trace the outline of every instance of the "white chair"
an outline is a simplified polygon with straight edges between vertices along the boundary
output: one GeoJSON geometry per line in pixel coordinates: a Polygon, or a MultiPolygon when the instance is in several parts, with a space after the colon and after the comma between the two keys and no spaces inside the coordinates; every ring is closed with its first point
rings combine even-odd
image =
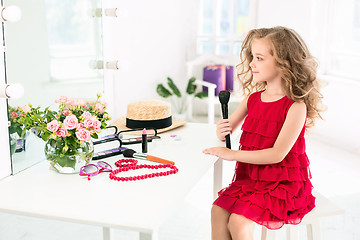
{"type": "MultiPolygon", "coordinates": [[[[197,79],[196,78],[195,84],[201,87],[204,86],[208,88],[208,95],[207,99],[208,111],[207,109],[208,117],[208,123],[212,124],[213,122],[214,124],[215,109],[214,111],[215,105],[215,90],[217,86],[216,84],[211,83],[197,79]]],[[[191,102],[188,107],[187,118],[188,119],[192,120],[193,114],[192,116],[193,111],[192,104],[191,102]]]]}
{"type": "MultiPolygon", "coordinates": [[[[199,86],[204,86],[208,88],[207,109],[208,123],[214,123],[215,107],[217,102],[215,98],[215,88],[218,87],[214,84],[206,82],[202,80],[203,76],[203,68],[207,65],[223,64],[224,65],[231,65],[236,66],[236,60],[231,57],[225,57],[210,55],[202,55],[186,63],[187,71],[187,78],[194,77],[197,79],[195,83],[199,86]]],[[[192,119],[193,113],[193,109],[192,104],[189,104],[188,109],[187,115],[187,119],[192,119]]]]}
{"type": "MultiPolygon", "coordinates": [[[[303,218],[302,222],[298,225],[285,225],[286,229],[287,240],[299,240],[299,227],[306,225],[307,231],[307,240],[321,240],[321,236],[320,221],[322,219],[320,218],[344,214],[342,213],[346,212],[328,199],[322,195],[315,191],[313,191],[313,194],[316,198],[316,207],[303,218]]],[[[266,227],[262,226],[261,240],[275,240],[276,230],[269,231],[266,227]]]]}

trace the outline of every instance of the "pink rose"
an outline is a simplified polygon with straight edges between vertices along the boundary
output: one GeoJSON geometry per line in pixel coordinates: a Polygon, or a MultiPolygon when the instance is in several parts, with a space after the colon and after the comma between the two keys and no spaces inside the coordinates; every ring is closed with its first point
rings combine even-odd
{"type": "Polygon", "coordinates": [[[92,128],[94,123],[93,119],[91,118],[86,118],[84,121],[84,127],[87,128],[92,128]]]}
{"type": "Polygon", "coordinates": [[[101,103],[97,103],[95,106],[95,109],[100,112],[103,113],[104,113],[105,109],[104,111],[104,107],[101,103]]]}
{"type": "Polygon", "coordinates": [[[26,105],[25,104],[22,108],[22,110],[26,113],[27,113],[31,110],[30,106],[26,105]]]}
{"type": "Polygon", "coordinates": [[[57,100],[54,101],[57,103],[65,103],[69,102],[68,98],[66,96],[62,96],[57,100]]]}
{"type": "Polygon", "coordinates": [[[13,117],[13,119],[17,118],[18,114],[15,112],[11,112],[10,115],[12,119],[13,117]]]}
{"type": "Polygon", "coordinates": [[[90,137],[90,132],[88,130],[84,129],[81,129],[75,133],[76,137],[81,141],[86,141],[90,140],[91,136],[90,137]]]}
{"type": "Polygon", "coordinates": [[[79,130],[85,127],[84,126],[82,123],[81,123],[79,123],[76,129],[79,130]]]}
{"type": "Polygon", "coordinates": [[[52,132],[56,132],[59,128],[59,122],[56,120],[52,120],[51,122],[47,123],[47,129],[52,132]]]}
{"type": "Polygon", "coordinates": [[[96,132],[100,132],[101,128],[101,122],[100,121],[96,119],[93,123],[93,128],[94,128],[96,132]]]}
{"type": "Polygon", "coordinates": [[[83,99],[76,99],[72,101],[72,105],[80,105],[81,106],[86,104],[86,101],[83,99]]]}
{"type": "Polygon", "coordinates": [[[60,137],[65,137],[70,134],[68,133],[70,132],[66,131],[68,130],[62,127],[60,127],[56,133],[57,136],[60,137]]]}
{"type": "Polygon", "coordinates": [[[88,111],[84,111],[82,115],[83,118],[84,116],[84,119],[91,118],[92,116],[92,114],[88,111]]]}
{"type": "Polygon", "coordinates": [[[64,125],[65,129],[69,130],[77,128],[78,124],[78,120],[76,116],[74,115],[69,115],[71,116],[66,116],[66,117],[63,122],[63,127],[64,125]]]}
{"type": "Polygon", "coordinates": [[[63,113],[64,116],[68,116],[70,113],[70,111],[68,110],[64,110],[63,113]]]}

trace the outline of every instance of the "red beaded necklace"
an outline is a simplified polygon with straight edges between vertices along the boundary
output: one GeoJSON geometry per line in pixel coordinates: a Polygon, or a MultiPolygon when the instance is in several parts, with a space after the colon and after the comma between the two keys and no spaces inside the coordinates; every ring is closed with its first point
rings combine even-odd
{"type": "Polygon", "coordinates": [[[118,160],[115,164],[119,168],[115,170],[112,171],[109,176],[111,180],[122,181],[131,181],[142,180],[144,179],[157,177],[170,175],[171,174],[175,174],[178,172],[178,168],[176,166],[168,164],[164,164],[154,165],[143,164],[137,165],[138,161],[134,159],[120,159],[122,160],[118,160]],[[120,177],[114,176],[117,174],[121,172],[125,172],[130,170],[143,169],[141,168],[155,169],[168,168],[173,169],[168,171],[162,172],[153,173],[130,177],[120,177]]]}

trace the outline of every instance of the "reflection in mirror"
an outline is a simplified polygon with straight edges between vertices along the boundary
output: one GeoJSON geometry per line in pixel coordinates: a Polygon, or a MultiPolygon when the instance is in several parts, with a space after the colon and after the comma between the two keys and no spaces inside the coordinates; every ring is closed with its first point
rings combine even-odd
{"type": "Polygon", "coordinates": [[[4,31],[6,48],[6,74],[8,83],[21,83],[26,90],[23,98],[15,100],[9,100],[9,117],[12,124],[10,128],[13,172],[14,174],[44,159],[44,141],[36,136],[31,130],[25,131],[19,118],[24,117],[28,105],[44,108],[51,105],[51,108],[56,108],[55,100],[62,96],[66,96],[70,99],[82,98],[88,100],[94,100],[96,93],[103,93],[102,40],[101,35],[102,31],[101,10],[101,0],[4,0],[4,6],[16,5],[22,10],[21,20],[15,23],[5,23],[4,31]]]}

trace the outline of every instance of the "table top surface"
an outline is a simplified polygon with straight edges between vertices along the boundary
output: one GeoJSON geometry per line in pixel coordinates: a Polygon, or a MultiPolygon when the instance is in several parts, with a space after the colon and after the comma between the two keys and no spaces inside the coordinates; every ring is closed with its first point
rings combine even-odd
{"type": "MultiPolygon", "coordinates": [[[[181,202],[192,188],[208,170],[212,168],[217,158],[213,156],[203,154],[202,150],[208,147],[223,145],[215,136],[215,125],[192,123],[188,123],[183,127],[161,134],[162,141],[148,142],[148,154],[173,161],[179,170],[178,174],[142,180],[123,182],[109,180],[109,173],[101,173],[90,180],[77,174],[59,174],[49,169],[50,165],[46,160],[13,176],[8,177],[0,181],[0,211],[11,213],[83,223],[109,227],[118,227],[131,230],[149,232],[159,227],[166,218],[181,202]]],[[[124,157],[120,155],[114,157],[103,159],[115,168],[114,162],[124,157]]],[[[128,171],[131,176],[140,175],[142,170],[128,171]]],[[[127,145],[137,151],[141,149],[141,144],[127,145]]],[[[158,164],[140,159],[138,164],[158,164]]]]}

